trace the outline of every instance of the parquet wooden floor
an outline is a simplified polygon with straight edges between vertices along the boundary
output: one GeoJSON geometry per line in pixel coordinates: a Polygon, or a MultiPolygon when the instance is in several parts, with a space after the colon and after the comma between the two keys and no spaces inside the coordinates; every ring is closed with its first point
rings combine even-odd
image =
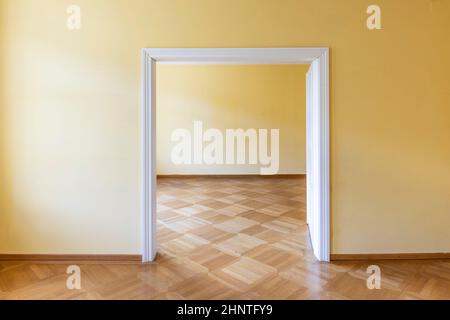
{"type": "Polygon", "coordinates": [[[246,178],[166,178],[158,180],[158,223],[159,255],[157,261],[149,265],[127,264],[82,264],[82,290],[70,290],[66,288],[66,263],[53,263],[0,262],[0,299],[450,299],[450,261],[387,261],[318,263],[312,254],[305,217],[305,179],[252,177],[246,178]],[[366,288],[367,267],[373,264],[379,265],[382,272],[382,289],[370,290],[366,288]]]}

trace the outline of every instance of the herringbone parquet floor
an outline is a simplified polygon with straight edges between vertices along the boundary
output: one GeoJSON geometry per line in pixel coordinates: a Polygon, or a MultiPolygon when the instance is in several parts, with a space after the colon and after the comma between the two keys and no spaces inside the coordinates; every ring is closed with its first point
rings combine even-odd
{"type": "Polygon", "coordinates": [[[391,261],[369,262],[380,266],[382,273],[382,290],[369,290],[366,286],[368,262],[343,262],[326,264],[317,262],[311,252],[308,231],[305,221],[305,179],[252,177],[246,178],[166,178],[158,180],[158,224],[159,256],[156,262],[148,265],[126,264],[82,264],[82,290],[70,290],[66,288],[67,264],[59,263],[35,264],[31,263],[5,262],[0,263],[0,299],[450,299],[450,261],[391,261]]]}

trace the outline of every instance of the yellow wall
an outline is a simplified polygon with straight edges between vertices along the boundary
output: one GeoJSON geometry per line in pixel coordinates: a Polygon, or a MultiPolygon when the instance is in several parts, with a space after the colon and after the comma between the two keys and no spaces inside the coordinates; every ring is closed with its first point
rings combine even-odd
{"type": "Polygon", "coordinates": [[[203,121],[204,130],[217,127],[225,135],[225,129],[280,129],[280,174],[302,174],[306,172],[306,73],[309,69],[309,65],[172,65],[162,64],[157,66],[157,112],[158,174],[259,174],[261,165],[174,165],[171,159],[172,148],[178,143],[171,141],[172,132],[179,128],[187,129],[193,134],[193,121],[203,121]]]}
{"type": "Polygon", "coordinates": [[[230,0],[224,1],[186,0],[77,0],[83,11],[83,29],[77,33],[65,30],[65,10],[70,0],[0,0],[3,29],[0,75],[3,79],[1,115],[3,169],[0,220],[0,252],[139,253],[139,118],[140,48],[145,47],[268,47],[327,46],[331,48],[331,114],[332,252],[337,253],[382,252],[450,252],[450,88],[449,83],[450,57],[450,2],[423,0],[377,0],[382,9],[383,31],[369,31],[366,27],[366,8],[374,1],[358,0],[230,0]]]}

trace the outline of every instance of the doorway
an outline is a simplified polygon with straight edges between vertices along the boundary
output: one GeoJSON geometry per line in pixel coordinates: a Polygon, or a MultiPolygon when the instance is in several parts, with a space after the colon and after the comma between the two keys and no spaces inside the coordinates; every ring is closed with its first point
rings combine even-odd
{"type": "Polygon", "coordinates": [[[308,194],[308,222],[310,230],[313,249],[316,258],[321,261],[329,261],[330,250],[329,205],[329,105],[328,48],[284,48],[279,49],[143,49],[142,58],[142,192],[142,250],[143,262],[154,261],[157,252],[156,239],[156,217],[157,209],[156,186],[156,63],[208,64],[311,64],[307,80],[307,172],[309,176],[306,186],[308,194]]]}

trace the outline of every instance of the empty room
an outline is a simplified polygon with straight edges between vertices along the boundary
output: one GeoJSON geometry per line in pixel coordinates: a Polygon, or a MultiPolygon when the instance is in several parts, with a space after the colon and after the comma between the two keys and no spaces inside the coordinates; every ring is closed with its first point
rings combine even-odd
{"type": "Polygon", "coordinates": [[[405,312],[405,300],[416,300],[408,306],[423,306],[423,300],[450,300],[450,1],[446,0],[213,0],[0,0],[0,307],[27,310],[5,300],[114,300],[113,304],[99,304],[103,310],[151,310],[172,318],[220,318],[221,314],[259,318],[297,314],[298,310],[319,309],[311,300],[321,300],[322,310],[352,310],[344,301],[332,305],[328,300],[377,300],[376,306],[392,299],[405,312]],[[120,300],[139,300],[133,309],[120,300]]]}
{"type": "Polygon", "coordinates": [[[233,296],[233,292],[259,292],[262,296],[270,294],[263,284],[267,279],[281,287],[291,282],[292,288],[296,287],[290,277],[295,265],[306,260],[314,261],[306,219],[306,77],[309,65],[231,64],[161,64],[156,67],[156,103],[157,169],[158,174],[157,191],[157,223],[158,259],[171,263],[175,260],[180,263],[180,270],[193,268],[199,275],[185,282],[176,283],[173,289],[190,291],[193,283],[200,287],[191,298],[233,296]]]}

